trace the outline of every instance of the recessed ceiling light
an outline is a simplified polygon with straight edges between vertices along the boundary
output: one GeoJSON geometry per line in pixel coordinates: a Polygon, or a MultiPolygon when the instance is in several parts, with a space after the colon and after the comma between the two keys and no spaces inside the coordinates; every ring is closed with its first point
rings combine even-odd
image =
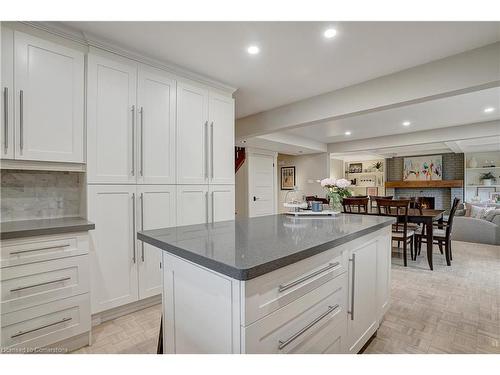
{"type": "Polygon", "coordinates": [[[488,107],[484,109],[484,113],[489,113],[494,112],[495,108],[493,107],[488,107]]]}
{"type": "Polygon", "coordinates": [[[247,52],[252,55],[258,54],[260,51],[259,47],[255,45],[252,45],[247,48],[247,52]]]}
{"type": "Polygon", "coordinates": [[[346,131],[344,134],[347,136],[351,135],[351,131],[346,131]]]}
{"type": "Polygon", "coordinates": [[[404,126],[408,126],[411,125],[411,122],[409,121],[405,121],[401,124],[404,126]]]}
{"type": "Polygon", "coordinates": [[[325,38],[330,39],[336,36],[337,32],[335,29],[331,28],[325,30],[323,35],[324,35],[325,38]]]}

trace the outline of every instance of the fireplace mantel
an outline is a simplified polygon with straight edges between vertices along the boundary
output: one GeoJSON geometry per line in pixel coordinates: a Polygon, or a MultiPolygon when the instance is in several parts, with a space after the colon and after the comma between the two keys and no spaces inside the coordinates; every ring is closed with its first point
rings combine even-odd
{"type": "Polygon", "coordinates": [[[463,180],[431,180],[429,181],[388,181],[384,184],[386,188],[459,188],[463,187],[463,180]]]}

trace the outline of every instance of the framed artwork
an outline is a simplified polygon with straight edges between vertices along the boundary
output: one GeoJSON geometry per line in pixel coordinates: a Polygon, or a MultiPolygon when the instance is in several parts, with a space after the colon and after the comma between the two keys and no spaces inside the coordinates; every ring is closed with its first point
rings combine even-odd
{"type": "Polygon", "coordinates": [[[367,187],[367,196],[377,196],[378,194],[378,188],[376,187],[367,187]]]}
{"type": "Polygon", "coordinates": [[[481,202],[485,202],[489,201],[492,197],[492,194],[495,193],[495,188],[493,187],[478,187],[477,190],[477,195],[480,199],[481,202]]]}
{"type": "Polygon", "coordinates": [[[442,155],[429,155],[431,156],[414,157],[410,157],[404,158],[403,175],[403,181],[419,181],[442,180],[442,155]]]}
{"type": "Polygon", "coordinates": [[[292,166],[288,167],[281,167],[281,190],[293,190],[295,186],[295,166],[292,166]]]}
{"type": "Polygon", "coordinates": [[[351,173],[361,173],[363,171],[362,167],[362,163],[353,163],[349,164],[348,172],[351,173]]]}

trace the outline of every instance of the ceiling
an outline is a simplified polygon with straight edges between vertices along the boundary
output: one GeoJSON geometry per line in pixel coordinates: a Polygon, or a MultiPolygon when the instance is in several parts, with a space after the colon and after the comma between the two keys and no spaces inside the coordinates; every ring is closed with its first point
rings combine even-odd
{"type": "Polygon", "coordinates": [[[238,118],[361,82],[492,43],[500,40],[499,23],[491,22],[66,22],[63,24],[98,39],[152,58],[175,64],[238,88],[236,95],[236,113],[238,118]],[[327,27],[335,27],[339,33],[335,38],[328,40],[321,35],[327,27]],[[247,54],[246,49],[251,43],[260,46],[261,53],[253,56],[247,54]]]}
{"type": "Polygon", "coordinates": [[[493,88],[445,98],[366,114],[338,120],[311,125],[284,132],[291,134],[327,143],[333,143],[359,139],[385,136],[459,125],[500,119],[500,87],[493,88]],[[488,107],[494,107],[495,111],[485,114],[483,110],[488,107]],[[403,121],[411,121],[410,126],[402,126],[403,121]],[[352,135],[346,136],[345,131],[350,131],[352,135]]]}

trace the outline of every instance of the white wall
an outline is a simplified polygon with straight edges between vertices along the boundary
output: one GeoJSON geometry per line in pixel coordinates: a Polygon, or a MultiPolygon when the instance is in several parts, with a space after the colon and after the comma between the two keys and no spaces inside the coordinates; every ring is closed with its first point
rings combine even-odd
{"type": "Polygon", "coordinates": [[[330,162],[330,177],[336,179],[345,178],[344,169],[344,161],[340,159],[331,159],[330,162]]]}
{"type": "Polygon", "coordinates": [[[296,184],[300,191],[296,193],[289,193],[288,200],[292,199],[292,194],[301,199],[302,196],[315,195],[319,197],[326,197],[326,192],[317,181],[330,176],[329,157],[328,153],[295,156],[278,154],[278,166],[277,170],[278,176],[278,212],[281,213],[287,210],[282,206],[285,201],[285,196],[288,190],[281,190],[281,167],[291,166],[295,166],[296,180],[296,184]]]}

